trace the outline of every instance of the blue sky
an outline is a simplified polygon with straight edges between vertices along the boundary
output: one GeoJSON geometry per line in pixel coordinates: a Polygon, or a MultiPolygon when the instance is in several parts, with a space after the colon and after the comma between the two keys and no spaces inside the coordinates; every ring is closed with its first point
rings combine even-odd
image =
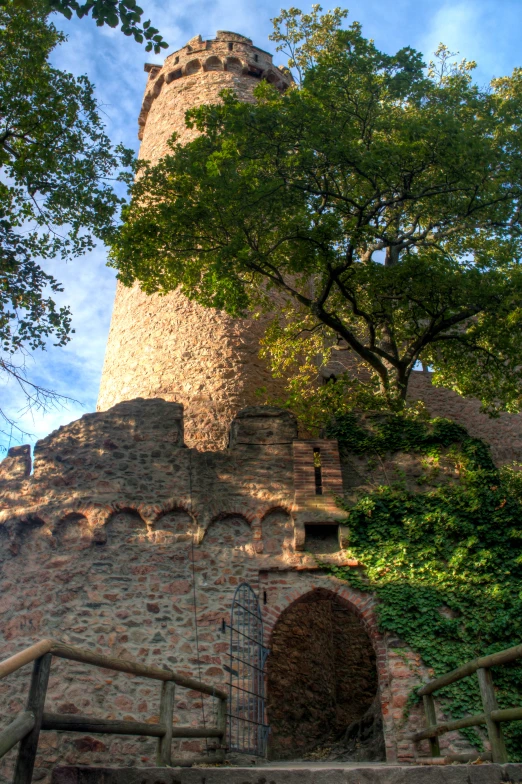
{"type": "MultiPolygon", "coordinates": [[[[522,0],[354,0],[348,4],[350,21],[362,22],[364,35],[374,39],[379,48],[391,52],[408,45],[422,52],[427,60],[439,42],[443,42],[463,57],[477,61],[476,79],[482,85],[522,64],[520,37],[522,30],[522,0]]],[[[67,264],[57,263],[48,269],[65,285],[61,299],[72,307],[76,332],[67,348],[38,352],[28,359],[28,369],[32,379],[76,400],[62,409],[49,412],[24,413],[25,400],[11,383],[0,382],[1,406],[19,421],[33,436],[22,440],[33,442],[55,429],[95,409],[98,389],[115,288],[115,273],[106,267],[103,246],[92,253],[67,264]]],[[[138,150],[137,120],[146,79],[143,62],[161,62],[163,57],[145,53],[144,48],[117,31],[96,27],[92,20],[66,20],[56,14],[54,21],[70,38],[54,55],[54,64],[77,75],[87,74],[94,84],[111,139],[138,150]]],[[[198,33],[205,37],[213,37],[217,29],[232,30],[250,36],[259,47],[274,51],[268,36],[271,30],[270,20],[281,9],[281,0],[254,4],[238,0],[186,0],[182,4],[160,0],[143,0],[141,7],[170,44],[170,51],[177,49],[198,33]]],[[[0,438],[0,445],[21,443],[14,431],[11,438],[0,438]]],[[[302,10],[309,10],[309,5],[300,4],[302,10]]],[[[276,63],[284,63],[284,59],[276,57],[276,63]]]]}

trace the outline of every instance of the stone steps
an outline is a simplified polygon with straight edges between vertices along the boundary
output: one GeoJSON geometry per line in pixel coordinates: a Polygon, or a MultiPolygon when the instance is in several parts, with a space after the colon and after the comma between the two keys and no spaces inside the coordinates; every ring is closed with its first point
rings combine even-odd
{"type": "Polygon", "coordinates": [[[509,784],[522,784],[522,764],[499,764],[427,766],[357,763],[333,766],[329,763],[301,766],[231,767],[167,768],[110,768],[74,766],[56,767],[53,773],[52,784],[509,784]]]}

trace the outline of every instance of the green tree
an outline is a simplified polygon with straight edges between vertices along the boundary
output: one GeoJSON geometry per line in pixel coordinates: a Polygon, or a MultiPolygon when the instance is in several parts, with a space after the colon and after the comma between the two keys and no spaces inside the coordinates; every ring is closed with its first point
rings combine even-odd
{"type": "MultiPolygon", "coordinates": [[[[76,78],[52,67],[48,60],[49,53],[65,38],[47,20],[45,10],[37,14],[22,9],[12,2],[0,9],[0,369],[19,383],[28,402],[42,407],[56,400],[55,394],[32,383],[25,373],[24,359],[28,351],[43,348],[50,338],[61,347],[71,338],[71,320],[69,308],[56,305],[54,294],[62,290],[58,281],[45,270],[45,260],[57,257],[64,259],[81,254],[93,247],[96,238],[103,238],[110,227],[121,200],[113,188],[114,177],[126,178],[123,168],[131,163],[132,153],[122,148],[113,149],[104,131],[91,85],[86,77],[76,78]]],[[[0,411],[0,420],[8,415],[0,411]]]]}
{"type": "MultiPolygon", "coordinates": [[[[74,13],[80,18],[91,15],[99,27],[108,24],[112,29],[121,24],[121,31],[128,36],[133,36],[136,41],[140,43],[146,42],[146,51],[154,50],[157,55],[162,49],[168,48],[168,44],[163,39],[158,30],[152,26],[150,20],[142,22],[143,9],[138,6],[135,0],[88,0],[82,3],[77,0],[45,0],[44,4],[39,0],[14,0],[15,4],[21,9],[38,13],[42,10],[49,12],[55,11],[64,15],[67,19],[71,19],[74,13]]],[[[12,0],[0,0],[0,6],[8,6],[12,0]]]]}
{"type": "Polygon", "coordinates": [[[360,387],[376,391],[387,407],[403,407],[411,371],[419,360],[432,366],[436,383],[477,398],[489,409],[520,410],[521,402],[522,277],[520,263],[520,199],[522,191],[522,69],[482,89],[472,82],[473,63],[456,61],[442,44],[428,70],[417,52],[407,47],[390,56],[363,37],[359,23],[341,30],[344,13],[338,9],[324,17],[316,5],[308,16],[292,8],[276,20],[275,39],[301,73],[301,84],[281,94],[268,83],[258,85],[255,105],[241,103],[231,92],[222,94],[222,105],[204,106],[188,113],[187,122],[202,134],[181,148],[173,137],[170,154],[154,167],[144,163],[112,245],[112,262],[126,286],[138,281],[147,293],[178,288],[200,303],[238,315],[265,305],[276,289],[287,305],[278,311],[268,348],[280,362],[320,344],[324,362],[336,345],[348,351],[366,372],[359,377],[360,387]]]}

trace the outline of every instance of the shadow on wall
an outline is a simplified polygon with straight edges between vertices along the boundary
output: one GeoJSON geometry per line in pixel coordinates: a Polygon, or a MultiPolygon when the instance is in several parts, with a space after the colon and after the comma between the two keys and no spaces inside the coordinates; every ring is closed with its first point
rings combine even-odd
{"type": "Polygon", "coordinates": [[[270,759],[293,759],[304,756],[319,748],[335,746],[335,753],[346,759],[374,761],[384,759],[384,743],[378,695],[378,683],[375,652],[362,623],[334,593],[322,589],[306,594],[283,612],[273,631],[267,667],[267,702],[268,720],[271,727],[269,753],[270,759]]]}

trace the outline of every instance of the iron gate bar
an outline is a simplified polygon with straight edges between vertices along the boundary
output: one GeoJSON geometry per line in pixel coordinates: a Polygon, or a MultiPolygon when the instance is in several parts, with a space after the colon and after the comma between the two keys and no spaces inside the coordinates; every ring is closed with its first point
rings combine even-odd
{"type": "Polygon", "coordinates": [[[264,669],[256,666],[256,665],[251,664],[248,662],[244,660],[237,657],[235,657],[235,660],[247,665],[247,666],[251,666],[250,667],[264,673],[264,669]]]}
{"type": "Polygon", "coordinates": [[[257,720],[244,718],[241,720],[247,722],[258,725],[259,723],[257,720]]]}
{"type": "Polygon", "coordinates": [[[257,692],[253,692],[247,689],[237,686],[233,687],[237,689],[239,689],[238,690],[248,694],[250,694],[257,697],[259,696],[257,692]]]}
{"type": "MultiPolygon", "coordinates": [[[[237,630],[235,630],[237,634],[244,638],[249,640],[253,642],[253,643],[257,645],[258,644],[258,640],[248,636],[242,633],[237,630]]],[[[230,629],[230,624],[229,627],[230,629]]]]}
{"type": "Polygon", "coordinates": [[[265,719],[264,668],[268,652],[263,643],[263,625],[259,602],[250,585],[243,583],[235,590],[231,611],[230,627],[230,655],[229,746],[230,750],[253,754],[259,756],[266,756],[268,733],[269,729],[265,719]]]}
{"type": "MultiPolygon", "coordinates": [[[[236,606],[237,606],[249,613],[257,618],[257,613],[253,612],[248,608],[244,606],[238,602],[236,602],[236,606]]],[[[257,598],[256,596],[256,601],[258,601],[257,598]]],[[[244,585],[246,584],[242,584],[240,585],[244,585]]]]}

